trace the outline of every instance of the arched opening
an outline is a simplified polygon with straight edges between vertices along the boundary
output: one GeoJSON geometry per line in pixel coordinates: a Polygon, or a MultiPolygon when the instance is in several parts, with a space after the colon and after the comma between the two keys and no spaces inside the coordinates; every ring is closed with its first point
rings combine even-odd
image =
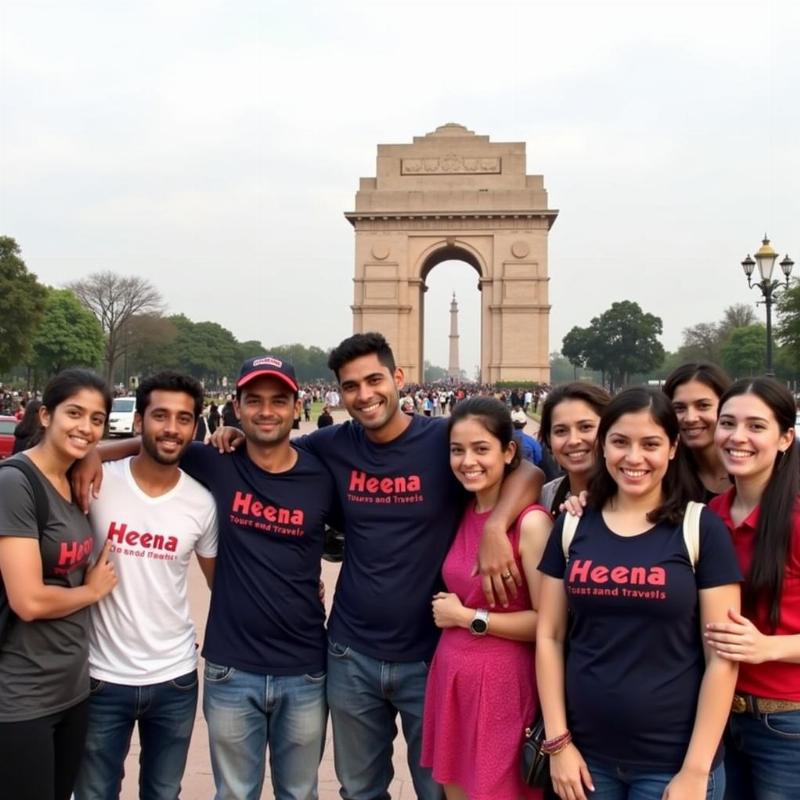
{"type": "Polygon", "coordinates": [[[420,272],[422,282],[420,296],[420,348],[421,380],[447,380],[450,363],[451,306],[454,294],[457,303],[458,365],[461,375],[457,380],[480,381],[482,328],[480,284],[481,268],[475,255],[460,247],[448,245],[429,255],[420,272]],[[431,367],[426,374],[426,364],[431,367]]]}

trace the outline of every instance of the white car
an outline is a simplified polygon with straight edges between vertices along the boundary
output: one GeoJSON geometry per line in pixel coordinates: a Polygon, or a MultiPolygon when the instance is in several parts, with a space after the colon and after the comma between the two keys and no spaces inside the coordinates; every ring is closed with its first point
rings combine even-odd
{"type": "Polygon", "coordinates": [[[110,436],[132,436],[134,431],[135,397],[120,397],[113,400],[112,407],[108,422],[108,432],[110,436]]]}
{"type": "Polygon", "coordinates": [[[799,411],[796,415],[795,427],[796,437],[798,439],[800,439],[800,413],[799,411]]]}

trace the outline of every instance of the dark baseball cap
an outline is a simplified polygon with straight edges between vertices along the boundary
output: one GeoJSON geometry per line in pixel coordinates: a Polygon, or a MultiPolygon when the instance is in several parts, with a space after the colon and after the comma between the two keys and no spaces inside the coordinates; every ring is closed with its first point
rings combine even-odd
{"type": "Polygon", "coordinates": [[[253,380],[262,376],[272,376],[281,380],[289,386],[293,392],[298,392],[298,385],[292,365],[274,356],[265,355],[249,359],[243,363],[236,384],[236,388],[240,389],[253,380]]]}

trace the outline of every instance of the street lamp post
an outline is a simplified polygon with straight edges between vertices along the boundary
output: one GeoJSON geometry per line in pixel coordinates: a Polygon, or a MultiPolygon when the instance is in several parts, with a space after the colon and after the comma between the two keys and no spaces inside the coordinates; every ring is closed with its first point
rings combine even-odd
{"type": "MultiPolygon", "coordinates": [[[[749,288],[757,287],[761,292],[764,299],[763,303],[766,307],[766,374],[773,375],[772,334],[772,305],[776,297],[776,292],[781,286],[781,281],[771,279],[778,254],[772,247],[765,233],[762,245],[756,253],[754,260],[749,254],[741,263],[746,276],[749,288]],[[753,283],[751,277],[757,264],[761,280],[753,283]]],[[[790,276],[794,263],[787,254],[779,264],[784,276],[783,288],[788,288],[790,276]]]]}

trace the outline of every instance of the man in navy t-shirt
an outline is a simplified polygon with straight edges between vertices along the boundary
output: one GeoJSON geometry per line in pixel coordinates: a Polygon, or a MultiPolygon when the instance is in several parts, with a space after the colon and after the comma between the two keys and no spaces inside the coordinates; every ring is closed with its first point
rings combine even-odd
{"type": "MultiPolygon", "coordinates": [[[[438,638],[431,611],[431,598],[440,588],[440,569],[467,500],[450,469],[447,424],[443,419],[403,414],[398,403],[403,376],[384,337],[376,332],[351,336],[333,350],[328,361],[339,382],[342,400],[354,421],[318,431],[294,443],[321,458],[332,474],[344,518],[345,554],[329,623],[328,696],[334,731],[335,763],[344,799],[386,798],[393,772],[390,760],[399,712],[408,748],[408,760],[417,796],[423,800],[441,797],[441,788],[419,763],[423,704],[428,667],[438,638]]],[[[492,579],[512,592],[513,579],[508,567],[513,560],[506,532],[519,512],[538,496],[542,474],[531,466],[508,479],[485,540],[500,552],[483,557],[494,565],[492,575],[485,578],[491,594],[492,579]]]]}
{"type": "Polygon", "coordinates": [[[311,453],[294,449],[288,442],[294,419],[299,413],[298,387],[291,365],[267,355],[244,362],[237,384],[236,408],[247,446],[229,457],[203,446],[191,447],[181,464],[190,474],[208,486],[217,502],[219,525],[219,552],[203,651],[206,660],[203,707],[208,726],[213,771],[218,797],[259,797],[265,773],[265,745],[271,750],[271,777],[276,797],[311,798],[317,795],[317,772],[324,746],[326,722],[324,609],[318,594],[325,521],[332,503],[332,485],[329,473],[311,453]]]}

